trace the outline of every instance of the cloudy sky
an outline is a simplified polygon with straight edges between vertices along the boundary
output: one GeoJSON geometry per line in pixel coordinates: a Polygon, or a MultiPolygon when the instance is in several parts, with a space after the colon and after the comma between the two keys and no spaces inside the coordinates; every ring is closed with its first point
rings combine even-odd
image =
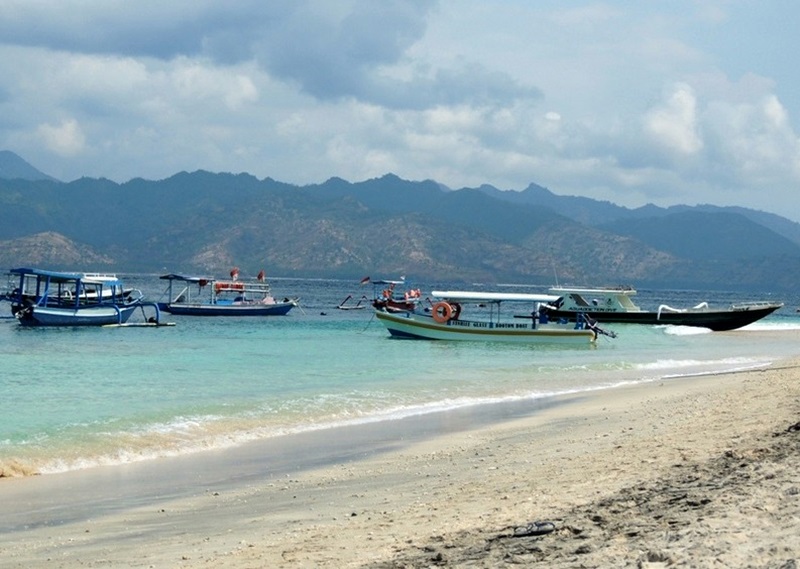
{"type": "Polygon", "coordinates": [[[667,2],[536,0],[285,0],[136,0],[0,0],[0,149],[12,150],[43,171],[67,182],[85,175],[123,182],[135,177],[160,180],[180,171],[244,172],[296,184],[318,183],[335,176],[356,182],[392,173],[409,180],[433,179],[455,189],[489,184],[501,189],[524,189],[533,181],[563,195],[581,195],[629,206],[709,203],[753,207],[800,220],[800,77],[795,59],[800,50],[800,3],[793,0],[674,0],[667,2]]]}

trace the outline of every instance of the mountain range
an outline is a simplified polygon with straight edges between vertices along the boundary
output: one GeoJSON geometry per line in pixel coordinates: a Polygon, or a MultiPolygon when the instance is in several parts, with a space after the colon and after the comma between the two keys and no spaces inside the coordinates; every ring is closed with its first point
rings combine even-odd
{"type": "Polygon", "coordinates": [[[418,281],[510,282],[534,284],[634,285],[639,287],[777,291],[794,290],[800,276],[800,225],[780,216],[739,207],[689,206],[627,208],[583,197],[560,196],[534,183],[523,191],[502,191],[490,186],[452,190],[434,181],[408,181],[391,174],[357,183],[334,177],[321,184],[298,186],[246,174],[182,172],[157,182],[138,178],[122,183],[90,177],[64,183],[44,174],[10,151],[0,151],[0,267],[33,266],[57,269],[128,272],[181,272],[224,276],[232,266],[240,266],[243,276],[266,268],[268,275],[358,279],[363,276],[393,278],[403,275],[418,281]]]}

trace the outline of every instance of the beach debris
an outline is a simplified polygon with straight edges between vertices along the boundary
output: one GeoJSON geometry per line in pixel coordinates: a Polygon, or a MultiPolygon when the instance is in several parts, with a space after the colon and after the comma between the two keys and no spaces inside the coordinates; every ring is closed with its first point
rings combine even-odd
{"type": "Polygon", "coordinates": [[[553,532],[555,529],[555,523],[548,521],[533,521],[524,526],[519,526],[514,528],[513,537],[522,537],[544,535],[553,532]]]}

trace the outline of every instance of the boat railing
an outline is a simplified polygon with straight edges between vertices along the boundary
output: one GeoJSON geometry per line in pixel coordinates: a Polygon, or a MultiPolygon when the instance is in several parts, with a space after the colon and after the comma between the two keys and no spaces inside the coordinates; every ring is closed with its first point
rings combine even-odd
{"type": "MultiPolygon", "coordinates": [[[[132,289],[124,291],[120,289],[107,296],[99,294],[90,295],[85,292],[76,296],[70,291],[66,290],[56,296],[51,295],[47,295],[48,300],[45,302],[40,301],[40,305],[49,304],[55,299],[56,304],[63,305],[80,307],[93,306],[114,306],[121,305],[125,306],[141,302],[145,297],[144,293],[138,289],[132,289]]],[[[42,299],[46,299],[43,294],[42,299]]]]}
{"type": "Polygon", "coordinates": [[[776,303],[768,301],[749,301],[747,302],[740,302],[734,303],[730,306],[732,310],[747,310],[770,307],[778,304],[783,307],[783,303],[776,303]]]}
{"type": "Polygon", "coordinates": [[[708,304],[704,302],[690,309],[685,309],[675,308],[665,304],[659,305],[657,312],[657,319],[660,319],[662,312],[679,313],[684,313],[688,311],[694,311],[703,310],[708,308],[708,304]]]}
{"type": "Polygon", "coordinates": [[[254,293],[266,295],[271,293],[271,286],[267,283],[248,283],[239,281],[235,282],[219,282],[219,281],[214,284],[214,289],[215,293],[254,293]]]}
{"type": "Polygon", "coordinates": [[[99,281],[118,280],[117,274],[105,273],[82,273],[81,275],[83,280],[95,280],[99,281]]]}
{"type": "MultiPolygon", "coordinates": [[[[659,305],[657,313],[657,318],[660,319],[662,314],[666,312],[675,313],[700,312],[710,311],[710,308],[707,302],[701,302],[695,306],[687,309],[679,309],[671,307],[665,304],[659,305]]],[[[746,302],[741,302],[730,304],[730,310],[737,311],[744,311],[770,307],[776,304],[768,301],[750,301],[746,302]]]]}

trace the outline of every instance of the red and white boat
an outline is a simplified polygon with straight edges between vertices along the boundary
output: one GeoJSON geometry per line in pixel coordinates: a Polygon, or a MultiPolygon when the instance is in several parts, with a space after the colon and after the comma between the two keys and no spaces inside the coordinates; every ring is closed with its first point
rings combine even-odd
{"type": "Polygon", "coordinates": [[[178,315],[205,316],[266,316],[285,315],[299,304],[299,298],[285,298],[279,301],[273,297],[270,285],[266,281],[263,270],[258,275],[256,279],[251,281],[239,280],[239,268],[234,268],[230,274],[231,279],[219,280],[209,277],[201,277],[172,274],[163,275],[159,278],[170,281],[165,293],[169,301],[159,303],[159,308],[163,311],[178,315]]]}

